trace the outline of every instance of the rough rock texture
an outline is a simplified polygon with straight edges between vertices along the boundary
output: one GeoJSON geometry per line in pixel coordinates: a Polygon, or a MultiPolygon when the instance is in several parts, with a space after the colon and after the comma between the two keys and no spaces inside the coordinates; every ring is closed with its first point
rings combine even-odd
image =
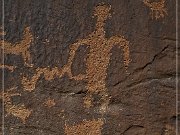
{"type": "MultiPolygon", "coordinates": [[[[4,97],[2,91],[0,96],[4,98],[4,131],[5,135],[175,135],[176,105],[176,89],[175,80],[176,70],[175,53],[176,49],[175,4],[175,0],[86,0],[5,0],[5,29],[0,31],[1,36],[5,35],[4,47],[5,65],[0,65],[1,70],[5,72],[4,79],[4,97]]],[[[3,110],[1,101],[1,116],[3,110]]],[[[1,55],[3,46],[1,41],[1,55]]],[[[2,20],[2,12],[0,17],[2,20]]]]}

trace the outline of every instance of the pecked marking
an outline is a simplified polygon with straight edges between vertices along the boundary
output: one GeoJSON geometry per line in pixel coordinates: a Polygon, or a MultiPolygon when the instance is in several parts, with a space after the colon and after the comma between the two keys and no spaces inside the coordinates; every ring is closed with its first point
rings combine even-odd
{"type": "Polygon", "coordinates": [[[162,18],[164,18],[166,14],[167,15],[168,15],[167,10],[165,7],[165,0],[161,0],[158,2],[149,2],[149,0],[145,0],[143,1],[146,6],[150,8],[151,12],[150,14],[152,19],[154,19],[155,17],[156,20],[162,18]]]}

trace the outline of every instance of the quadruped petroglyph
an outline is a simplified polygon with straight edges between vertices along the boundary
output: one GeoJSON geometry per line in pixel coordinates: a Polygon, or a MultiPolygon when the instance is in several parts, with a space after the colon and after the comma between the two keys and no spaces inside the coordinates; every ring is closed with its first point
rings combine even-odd
{"type": "Polygon", "coordinates": [[[16,96],[21,96],[21,94],[19,93],[17,93],[13,91],[15,89],[13,88],[9,89],[11,90],[6,90],[8,91],[4,93],[0,93],[0,98],[2,99],[4,97],[5,110],[7,113],[7,115],[12,115],[21,119],[24,124],[26,120],[30,115],[32,111],[33,110],[28,110],[25,106],[24,104],[13,105],[12,100],[11,102],[11,97],[16,96]]]}
{"type": "Polygon", "coordinates": [[[6,54],[10,54],[21,55],[23,59],[26,66],[31,66],[33,65],[29,63],[31,63],[31,59],[29,49],[30,45],[33,40],[32,33],[31,35],[30,28],[28,27],[26,27],[23,34],[23,38],[20,42],[12,44],[12,43],[5,41],[1,40],[0,43],[1,49],[4,49],[4,53],[6,54]]]}
{"type": "Polygon", "coordinates": [[[102,4],[96,7],[95,8],[94,13],[94,17],[97,17],[97,20],[95,30],[91,34],[87,36],[87,38],[82,39],[78,39],[78,41],[77,42],[70,45],[70,49],[68,61],[66,65],[61,69],[59,69],[56,67],[51,69],[49,68],[37,68],[36,70],[36,74],[30,79],[26,78],[28,77],[23,77],[22,82],[24,89],[28,91],[32,91],[35,87],[36,83],[38,80],[41,74],[43,74],[46,80],[50,80],[54,79],[55,75],[57,77],[62,77],[66,72],[71,79],[80,80],[87,80],[87,84],[86,88],[88,91],[86,96],[84,100],[85,107],[89,108],[89,107],[93,106],[93,94],[97,94],[101,96],[100,102],[101,101],[101,105],[100,110],[104,113],[109,103],[109,98],[105,84],[105,80],[107,75],[107,70],[109,63],[111,54],[110,52],[114,45],[117,45],[122,48],[123,52],[125,69],[126,67],[126,70],[128,66],[130,61],[129,54],[129,41],[128,41],[122,36],[121,35],[117,36],[113,36],[108,39],[105,36],[105,32],[104,28],[105,22],[107,19],[111,17],[110,11],[112,7],[104,4],[102,4]],[[72,62],[74,58],[75,54],[77,50],[81,45],[88,45],[90,49],[90,51],[86,60],[86,74],[80,74],[76,76],[73,76],[71,70],[72,62]]]}
{"type": "Polygon", "coordinates": [[[168,15],[167,10],[165,7],[165,0],[161,0],[158,2],[150,2],[149,0],[145,0],[143,1],[146,6],[150,8],[151,12],[150,14],[153,20],[155,17],[156,20],[162,17],[163,19],[165,15],[168,15]]]}

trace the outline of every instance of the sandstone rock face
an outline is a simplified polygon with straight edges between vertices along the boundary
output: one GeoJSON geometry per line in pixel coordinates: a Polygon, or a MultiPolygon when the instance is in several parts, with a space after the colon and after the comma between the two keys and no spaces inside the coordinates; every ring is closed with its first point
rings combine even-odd
{"type": "MultiPolygon", "coordinates": [[[[2,79],[0,84],[4,86],[4,93],[1,91],[1,117],[3,114],[3,105],[4,107],[4,123],[1,122],[4,128],[4,135],[175,135],[176,106],[176,27],[175,0],[93,0],[5,0],[5,22],[4,31],[1,30],[1,37],[4,35],[4,42],[1,38],[1,55],[4,49],[4,66],[1,57],[1,71],[4,71],[4,84],[2,79]]],[[[2,20],[2,12],[0,17],[2,20]]]]}

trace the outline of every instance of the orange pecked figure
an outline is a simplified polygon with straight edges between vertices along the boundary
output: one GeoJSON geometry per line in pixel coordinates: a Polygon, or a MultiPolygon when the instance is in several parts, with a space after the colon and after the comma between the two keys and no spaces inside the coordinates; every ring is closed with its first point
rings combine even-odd
{"type": "Polygon", "coordinates": [[[94,15],[97,19],[95,30],[89,35],[84,39],[79,39],[77,42],[70,45],[70,57],[69,57],[67,65],[65,65],[64,69],[69,75],[71,77],[77,80],[86,79],[88,83],[86,87],[88,91],[87,95],[84,99],[85,107],[89,108],[93,105],[92,103],[93,99],[92,95],[95,94],[99,94],[101,97],[100,101],[102,102],[101,108],[100,108],[103,113],[106,109],[109,102],[109,97],[107,93],[107,89],[105,85],[105,81],[107,74],[107,70],[109,63],[111,54],[110,52],[114,45],[117,45],[122,48],[124,56],[124,64],[126,69],[130,61],[129,54],[129,42],[122,36],[113,36],[108,39],[105,36],[105,31],[104,29],[105,21],[112,15],[108,12],[110,12],[111,6],[104,5],[100,5],[96,7],[95,6],[94,15]],[[87,67],[85,75],[79,75],[75,77],[73,77],[70,69],[71,69],[72,62],[75,55],[76,50],[78,49],[80,45],[88,45],[90,50],[86,61],[86,67],[87,67]]]}
{"type": "Polygon", "coordinates": [[[167,11],[165,7],[165,0],[161,0],[158,2],[149,2],[149,0],[145,0],[143,1],[145,5],[149,7],[151,10],[151,16],[153,20],[154,16],[156,20],[162,17],[163,19],[166,13],[167,16],[167,11]]]}

